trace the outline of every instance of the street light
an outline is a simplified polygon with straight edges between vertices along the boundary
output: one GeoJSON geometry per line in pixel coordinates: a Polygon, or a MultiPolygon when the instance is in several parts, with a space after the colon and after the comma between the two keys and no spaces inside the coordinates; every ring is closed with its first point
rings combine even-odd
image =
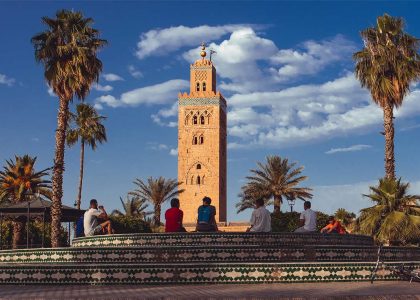
{"type": "Polygon", "coordinates": [[[296,199],[294,198],[289,199],[289,197],[287,200],[290,207],[290,212],[293,212],[293,207],[295,204],[296,199]]]}

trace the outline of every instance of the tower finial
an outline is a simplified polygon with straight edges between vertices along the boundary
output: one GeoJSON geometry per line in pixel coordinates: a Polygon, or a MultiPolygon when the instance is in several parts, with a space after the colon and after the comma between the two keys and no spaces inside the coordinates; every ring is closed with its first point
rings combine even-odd
{"type": "Polygon", "coordinates": [[[201,57],[204,59],[206,55],[206,50],[205,52],[206,46],[205,42],[202,42],[201,45],[201,49],[202,51],[200,53],[201,57]]]}

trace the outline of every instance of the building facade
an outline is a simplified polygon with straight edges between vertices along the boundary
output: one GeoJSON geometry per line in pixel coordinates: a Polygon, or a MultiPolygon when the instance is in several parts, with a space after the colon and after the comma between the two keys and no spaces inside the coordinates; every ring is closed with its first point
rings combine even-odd
{"type": "Polygon", "coordinates": [[[226,142],[227,132],[226,102],[220,92],[216,90],[216,70],[211,60],[206,59],[206,53],[204,44],[202,44],[201,59],[194,62],[190,67],[190,93],[180,93],[178,97],[179,110],[178,117],[178,181],[182,182],[181,187],[185,191],[179,195],[181,209],[184,211],[184,223],[195,223],[197,218],[197,209],[202,203],[202,198],[206,196],[210,197],[217,211],[216,222],[226,222],[227,164],[227,146],[226,142]]]}

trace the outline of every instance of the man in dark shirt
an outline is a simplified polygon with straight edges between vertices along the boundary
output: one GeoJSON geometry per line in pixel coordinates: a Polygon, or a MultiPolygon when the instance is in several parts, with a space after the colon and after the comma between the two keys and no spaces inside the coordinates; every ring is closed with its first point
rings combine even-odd
{"type": "Polygon", "coordinates": [[[196,230],[200,232],[211,232],[218,231],[217,224],[215,218],[216,213],[216,209],[215,207],[211,205],[211,199],[208,197],[204,197],[203,200],[203,205],[198,208],[198,214],[197,225],[196,230]]]}
{"type": "Polygon", "coordinates": [[[182,226],[183,218],[183,211],[179,209],[180,203],[179,204],[179,199],[175,198],[174,198],[172,199],[171,200],[171,208],[166,211],[165,214],[166,223],[165,224],[165,232],[184,232],[186,231],[184,227],[182,226]]]}

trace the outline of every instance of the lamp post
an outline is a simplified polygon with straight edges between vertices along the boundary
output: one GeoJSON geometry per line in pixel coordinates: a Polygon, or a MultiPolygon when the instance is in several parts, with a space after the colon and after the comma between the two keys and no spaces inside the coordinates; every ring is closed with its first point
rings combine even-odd
{"type": "Polygon", "coordinates": [[[293,199],[287,199],[288,203],[290,207],[290,212],[293,212],[293,207],[295,204],[295,198],[291,198],[293,199]]]}

